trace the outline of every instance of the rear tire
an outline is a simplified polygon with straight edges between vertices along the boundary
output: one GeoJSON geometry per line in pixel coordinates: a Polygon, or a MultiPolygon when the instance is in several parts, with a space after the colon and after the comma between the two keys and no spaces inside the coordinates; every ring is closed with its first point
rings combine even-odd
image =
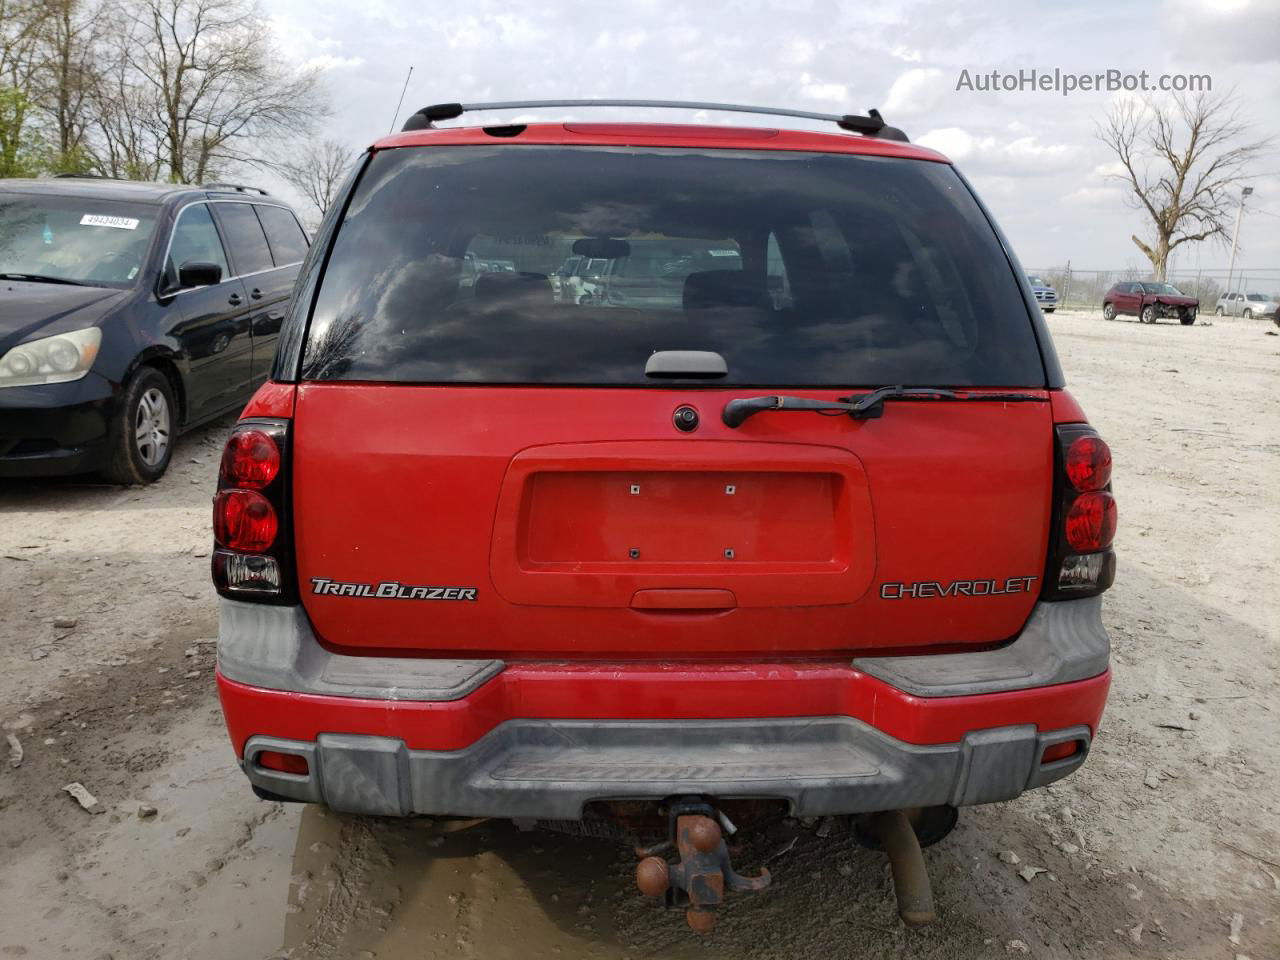
{"type": "Polygon", "coordinates": [[[1182,325],[1186,326],[1193,325],[1196,320],[1196,316],[1188,312],[1184,312],[1179,318],[1182,325]]]}
{"type": "Polygon", "coordinates": [[[1223,308],[1219,306],[1215,311],[1215,315],[1220,317],[1224,316],[1224,312],[1223,308]]]}
{"type": "Polygon", "coordinates": [[[1102,311],[1104,320],[1111,321],[1115,320],[1116,316],[1116,310],[1113,303],[1107,302],[1103,304],[1103,309],[1102,311]]]}
{"type": "Polygon", "coordinates": [[[171,459],[176,430],[175,425],[176,406],[173,389],[167,377],[155,368],[143,367],[136,372],[126,386],[109,429],[109,461],[101,473],[110,482],[124,484],[148,484],[157,480],[164,474],[171,459]]]}
{"type": "Polygon", "coordinates": [[[1155,324],[1157,321],[1156,311],[1154,305],[1148,305],[1141,310],[1141,321],[1145,323],[1155,324]]]}
{"type": "Polygon", "coordinates": [[[1253,319],[1253,313],[1251,309],[1245,309],[1243,313],[1243,318],[1248,319],[1253,319]]]}

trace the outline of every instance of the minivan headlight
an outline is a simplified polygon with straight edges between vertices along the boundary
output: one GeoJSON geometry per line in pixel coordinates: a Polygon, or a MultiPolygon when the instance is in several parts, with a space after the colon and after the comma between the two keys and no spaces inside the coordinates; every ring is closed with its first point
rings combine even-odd
{"type": "Polygon", "coordinates": [[[0,388],[7,387],[50,384],[74,381],[83,377],[90,369],[97,355],[101,340],[101,328],[91,327],[85,329],[19,344],[0,357],[0,388]]]}

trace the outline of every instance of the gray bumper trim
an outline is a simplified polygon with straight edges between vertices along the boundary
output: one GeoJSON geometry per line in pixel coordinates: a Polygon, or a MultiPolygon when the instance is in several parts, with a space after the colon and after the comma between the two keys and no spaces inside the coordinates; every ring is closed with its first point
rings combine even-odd
{"type": "MultiPolygon", "coordinates": [[[[219,667],[228,680],[269,689],[387,700],[447,701],[464,698],[504,669],[503,661],[349,656],[330,653],[318,643],[302,606],[275,606],[220,599],[219,667]]],[[[1037,604],[1018,639],[998,650],[922,656],[870,657],[853,659],[853,667],[917,696],[938,697],[1002,692],[1087,679],[1106,671],[1109,659],[1110,640],[1101,621],[1101,597],[1037,604]]]]}
{"type": "Polygon", "coordinates": [[[672,721],[508,721],[466,749],[446,752],[410,750],[397,738],[325,733],[313,743],[254,736],[245,747],[244,768],[252,783],[271,794],[302,801],[321,802],[341,812],[395,816],[417,814],[578,819],[587,801],[706,794],[721,798],[782,798],[797,817],[866,812],[936,804],[969,805],[1012,799],[1031,786],[1040,786],[1073,772],[1084,760],[1091,737],[1087,726],[1040,735],[1031,724],[975,731],[956,744],[918,747],[892,738],[859,721],[843,717],[758,720],[672,721]],[[306,776],[264,770],[253,761],[262,750],[281,750],[306,756],[309,770],[306,776]],[[1045,747],[1069,738],[1085,744],[1075,756],[1046,765],[1038,763],[1045,747]]]}
{"type": "Polygon", "coordinates": [[[320,646],[302,606],[274,606],[223,599],[219,601],[218,667],[225,677],[236,682],[277,690],[387,700],[446,701],[463,698],[503,670],[501,660],[467,660],[349,656],[331,653],[320,646]]]}
{"type": "Polygon", "coordinates": [[[928,697],[941,697],[991,693],[1065,683],[1094,677],[1106,670],[1109,660],[1110,640],[1101,620],[1101,596],[1065,601],[1037,603],[1024,629],[1014,642],[994,651],[918,656],[856,658],[853,666],[908,693],[928,697]]]}

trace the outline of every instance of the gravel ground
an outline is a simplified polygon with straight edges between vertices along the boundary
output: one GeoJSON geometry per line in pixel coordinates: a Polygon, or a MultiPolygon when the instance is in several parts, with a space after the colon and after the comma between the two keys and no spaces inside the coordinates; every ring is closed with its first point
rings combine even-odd
{"type": "Polygon", "coordinates": [[[777,882],[766,896],[732,900],[712,938],[695,941],[678,912],[665,913],[631,892],[632,856],[610,843],[513,830],[507,823],[386,822],[256,801],[232,762],[212,684],[216,611],[207,578],[208,507],[224,423],[186,437],[165,480],[149,488],[123,488],[72,481],[0,484],[0,652],[0,720],[26,754],[18,767],[0,762],[0,957],[168,958],[693,957],[1121,957],[1254,960],[1280,957],[1280,591],[1276,588],[1280,519],[1280,341],[1269,324],[1220,320],[1190,326],[1105,323],[1096,315],[1059,313],[1049,317],[1072,388],[1116,453],[1120,572],[1104,606],[1114,645],[1112,697],[1093,756],[1078,776],[1015,801],[964,812],[953,836],[927,852],[942,920],[925,931],[906,931],[897,923],[883,858],[860,850],[838,826],[827,838],[806,825],[784,825],[755,839],[740,866],[751,872],[766,860],[777,882]],[[61,787],[82,782],[102,808],[88,814],[61,787]]]}

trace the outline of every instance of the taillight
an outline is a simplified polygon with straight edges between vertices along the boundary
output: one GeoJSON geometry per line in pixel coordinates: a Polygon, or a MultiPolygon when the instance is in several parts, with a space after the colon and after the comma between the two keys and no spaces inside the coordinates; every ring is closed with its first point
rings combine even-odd
{"type": "Polygon", "coordinates": [[[274,544],[278,531],[279,523],[274,507],[262,494],[252,490],[232,489],[219,491],[215,499],[213,521],[215,539],[218,545],[240,552],[259,553],[265,552],[274,544]]]}
{"type": "Polygon", "coordinates": [[[220,472],[220,485],[259,490],[269,485],[276,477],[280,468],[280,452],[274,441],[266,432],[256,429],[248,429],[232,434],[225,446],[220,472]]]}
{"type": "Polygon", "coordinates": [[[295,603],[296,591],[292,578],[293,552],[289,507],[288,458],[289,420],[254,418],[237,423],[224,448],[217,491],[213,506],[213,526],[216,545],[211,564],[214,581],[220,595],[239,600],[278,603],[295,603]]]}
{"type": "Polygon", "coordinates": [[[1108,491],[1093,491],[1078,496],[1068,511],[1065,522],[1065,533],[1068,544],[1078,553],[1096,552],[1110,546],[1116,530],[1117,514],[1114,497],[1108,491]]]}
{"type": "Polygon", "coordinates": [[[1111,481],[1112,459],[1109,446],[1098,435],[1083,435],[1075,438],[1067,449],[1065,457],[1065,468],[1068,480],[1076,491],[1085,492],[1104,490],[1111,481]]]}
{"type": "Polygon", "coordinates": [[[1054,486],[1054,504],[1048,561],[1043,593],[1045,599],[1064,599],[1095,595],[1107,589],[1114,580],[1115,556],[1110,548],[1116,532],[1117,516],[1116,503],[1111,491],[1112,457],[1108,446],[1088,424],[1069,424],[1057,426],[1058,448],[1055,458],[1058,474],[1054,486]]]}

